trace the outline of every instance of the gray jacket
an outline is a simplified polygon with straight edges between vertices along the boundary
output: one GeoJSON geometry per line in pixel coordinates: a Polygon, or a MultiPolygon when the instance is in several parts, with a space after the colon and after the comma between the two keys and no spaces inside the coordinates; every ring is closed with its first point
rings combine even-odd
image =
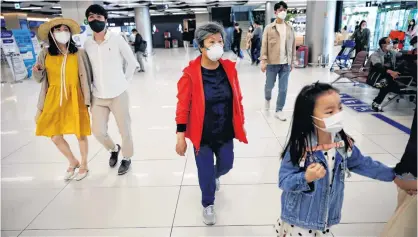
{"type": "MultiPolygon", "coordinates": [[[[372,54],[369,59],[372,65],[374,66],[378,64],[384,65],[384,56],[387,54],[380,48],[372,54]]],[[[402,55],[402,53],[392,50],[388,52],[391,56],[392,65],[395,67],[392,69],[396,69],[396,65],[397,57],[403,56],[402,55]]]]}
{"type": "MultiPolygon", "coordinates": [[[[83,49],[79,48],[77,53],[78,59],[78,69],[80,84],[81,89],[85,103],[85,105],[90,106],[91,104],[91,86],[93,77],[92,76],[92,72],[90,62],[87,55],[83,49]]],[[[42,111],[44,106],[45,100],[49,85],[48,82],[48,78],[47,73],[45,67],[45,60],[48,53],[47,49],[43,49],[38,56],[37,63],[41,64],[43,69],[37,72],[33,71],[33,76],[34,80],[41,84],[41,90],[39,96],[37,108],[42,111]]]]}

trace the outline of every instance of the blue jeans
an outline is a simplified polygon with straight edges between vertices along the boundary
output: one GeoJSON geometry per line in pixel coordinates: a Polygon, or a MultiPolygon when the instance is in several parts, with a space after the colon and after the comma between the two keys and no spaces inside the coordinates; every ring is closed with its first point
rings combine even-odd
{"type": "Polygon", "coordinates": [[[279,81],[278,85],[279,89],[279,92],[276,104],[276,112],[281,111],[282,111],[283,108],[285,104],[287,92],[288,84],[288,80],[290,72],[290,65],[286,64],[279,64],[275,65],[267,65],[266,79],[265,90],[265,99],[270,102],[272,95],[272,90],[274,87],[278,75],[279,79],[279,81]]]}
{"type": "Polygon", "coordinates": [[[199,152],[197,153],[195,158],[198,172],[199,185],[202,193],[202,203],[203,207],[214,205],[216,188],[216,179],[228,173],[233,167],[234,156],[233,149],[233,140],[223,143],[213,143],[209,145],[205,145],[201,146],[199,152]],[[214,165],[214,154],[216,157],[216,165],[214,165]]]}

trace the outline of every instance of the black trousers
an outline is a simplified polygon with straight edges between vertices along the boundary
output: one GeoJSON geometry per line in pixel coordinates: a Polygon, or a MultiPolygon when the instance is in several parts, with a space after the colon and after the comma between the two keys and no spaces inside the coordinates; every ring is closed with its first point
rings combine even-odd
{"type": "Polygon", "coordinates": [[[259,60],[260,54],[260,47],[252,47],[251,49],[252,63],[258,63],[261,61],[259,60]]]}
{"type": "Polygon", "coordinates": [[[386,78],[387,86],[383,88],[381,88],[377,96],[374,100],[375,103],[380,104],[382,103],[388,93],[392,92],[397,93],[399,93],[400,89],[400,87],[398,83],[397,84],[389,74],[386,78]]]}
{"type": "Polygon", "coordinates": [[[368,51],[366,52],[370,51],[366,48],[364,47],[366,46],[359,44],[358,46],[357,43],[355,47],[356,53],[355,51],[355,55],[356,57],[358,53],[362,51],[368,51]]]}
{"type": "Polygon", "coordinates": [[[383,88],[381,88],[377,96],[374,100],[377,104],[381,104],[385,98],[387,94],[391,92],[396,93],[400,93],[400,91],[403,87],[404,88],[406,87],[396,82],[398,81],[406,84],[411,80],[406,78],[400,79],[395,79],[395,80],[388,74],[386,77],[387,86],[383,88]]]}
{"type": "Polygon", "coordinates": [[[232,51],[238,56],[239,56],[241,50],[240,47],[240,42],[238,41],[234,41],[231,46],[232,51]]]}
{"type": "Polygon", "coordinates": [[[395,170],[397,174],[401,175],[405,173],[410,173],[415,177],[417,177],[417,111],[415,108],[415,111],[413,121],[411,128],[411,132],[410,137],[409,139],[403,155],[400,162],[396,165],[395,170]]]}

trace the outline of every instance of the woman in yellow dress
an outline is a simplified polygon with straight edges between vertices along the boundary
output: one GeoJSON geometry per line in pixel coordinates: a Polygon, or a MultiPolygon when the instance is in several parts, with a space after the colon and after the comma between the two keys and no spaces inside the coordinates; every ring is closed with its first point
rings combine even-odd
{"type": "Polygon", "coordinates": [[[38,30],[38,34],[41,40],[49,40],[49,47],[45,49],[39,54],[37,62],[33,68],[34,79],[42,84],[38,105],[38,111],[35,119],[37,124],[36,129],[36,135],[50,137],[60,151],[69,160],[69,166],[63,179],[67,180],[72,179],[80,180],[86,177],[88,173],[88,143],[87,136],[91,135],[90,116],[87,108],[90,104],[91,68],[86,53],[81,49],[77,48],[71,36],[80,33],[80,26],[74,21],[70,19],[60,18],[56,18],[41,25],[38,30]],[[81,157],[81,162],[75,157],[63,135],[76,135],[79,142],[81,157]],[[75,169],[80,169],[75,176],[75,169]]]}

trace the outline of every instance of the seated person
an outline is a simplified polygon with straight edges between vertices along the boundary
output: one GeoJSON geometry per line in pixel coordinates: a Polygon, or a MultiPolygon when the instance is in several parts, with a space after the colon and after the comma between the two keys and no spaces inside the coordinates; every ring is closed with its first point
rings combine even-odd
{"type": "Polygon", "coordinates": [[[400,50],[399,45],[399,41],[396,37],[396,39],[392,41],[393,45],[393,50],[399,52],[400,50]]]}
{"type": "MultiPolygon", "coordinates": [[[[415,36],[410,40],[410,44],[413,48],[409,51],[403,54],[402,59],[406,61],[408,64],[409,65],[415,65],[415,69],[416,68],[417,62],[417,36],[415,36]]],[[[416,70],[415,73],[416,75],[416,70]]]]}
{"type": "Polygon", "coordinates": [[[402,87],[395,80],[399,79],[400,75],[400,72],[396,70],[397,57],[402,56],[402,54],[393,50],[393,45],[389,37],[384,37],[379,40],[379,49],[370,56],[371,67],[371,71],[369,75],[373,74],[375,72],[381,74],[379,82],[375,84],[375,87],[379,88],[380,90],[372,105],[372,109],[377,112],[381,111],[380,109],[380,105],[383,101],[389,92],[399,93],[402,87]]]}
{"type": "Polygon", "coordinates": [[[417,36],[414,36],[410,41],[410,45],[414,46],[413,47],[413,49],[409,51],[405,54],[403,54],[402,59],[404,60],[404,64],[403,66],[405,69],[405,73],[402,74],[405,75],[411,76],[414,78],[415,84],[417,80],[417,36]]]}
{"type": "MultiPolygon", "coordinates": [[[[414,46],[413,47],[413,48],[410,52],[410,54],[415,55],[417,55],[417,36],[414,36],[410,41],[410,45],[414,46]]],[[[415,57],[415,63],[417,63],[417,59],[415,57]]]]}

